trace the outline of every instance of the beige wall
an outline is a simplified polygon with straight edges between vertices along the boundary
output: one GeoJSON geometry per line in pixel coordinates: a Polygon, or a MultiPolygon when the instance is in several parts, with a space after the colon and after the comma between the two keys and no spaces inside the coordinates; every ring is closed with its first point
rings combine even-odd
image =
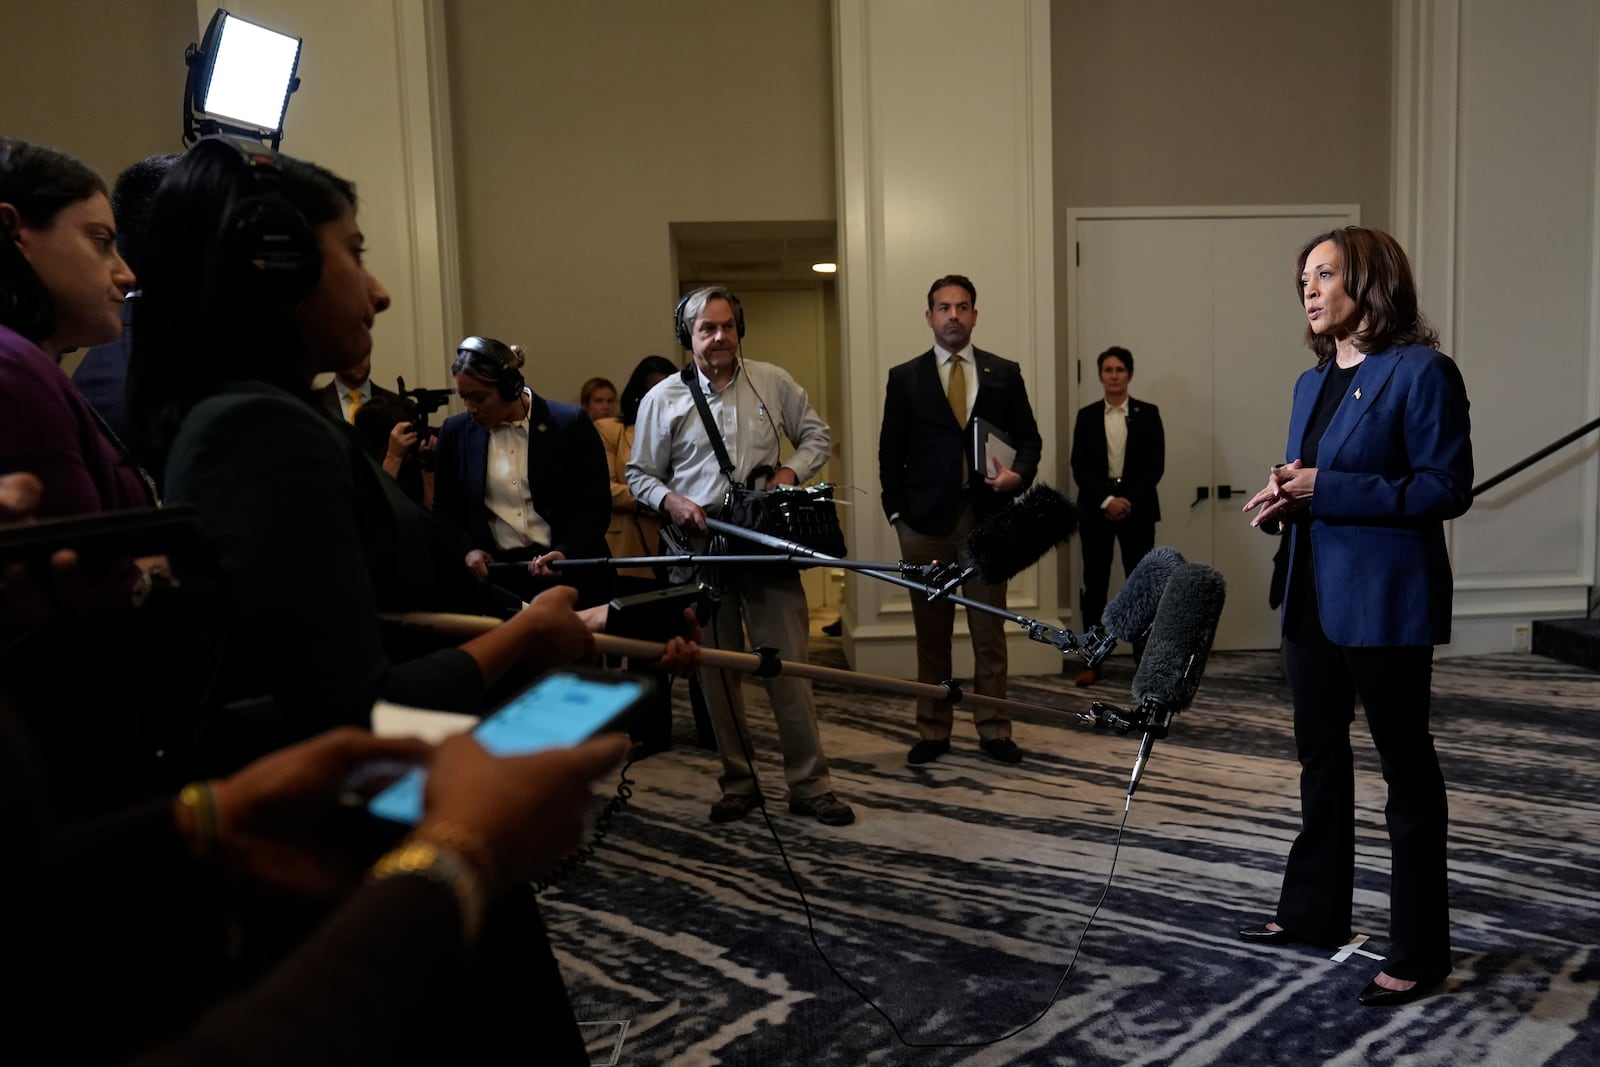
{"type": "Polygon", "coordinates": [[[87,161],[111,183],[123,167],[150,154],[181,151],[182,94],[185,80],[184,49],[199,37],[193,0],[140,0],[133,4],[103,0],[0,0],[0,134],[53,145],[87,161]]]}
{"type": "Polygon", "coordinates": [[[612,0],[560,5],[461,0],[447,6],[457,201],[460,215],[464,328],[524,344],[530,352],[530,381],[552,397],[574,400],[584,378],[605,373],[620,385],[639,358],[651,351],[675,356],[669,318],[677,295],[667,225],[675,221],[823,219],[835,218],[831,28],[828,0],[749,4],[740,0],[612,0]]]}

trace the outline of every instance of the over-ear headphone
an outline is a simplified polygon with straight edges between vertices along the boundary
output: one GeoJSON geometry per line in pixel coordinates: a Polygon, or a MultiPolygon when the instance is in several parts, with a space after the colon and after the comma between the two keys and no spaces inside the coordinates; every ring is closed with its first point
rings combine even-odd
{"type": "Polygon", "coordinates": [[[745,335],[745,321],[741,302],[733,293],[719,286],[695,289],[680,298],[674,310],[674,325],[677,342],[686,350],[693,351],[692,330],[693,324],[684,320],[687,306],[692,299],[701,294],[715,294],[709,299],[725,299],[730,305],[735,315],[737,337],[742,340],[745,335]]]}
{"type": "Polygon", "coordinates": [[[198,141],[189,152],[206,152],[237,161],[247,176],[236,202],[228,209],[220,224],[221,267],[258,295],[285,305],[295,304],[314,289],[321,274],[321,253],[316,235],[300,211],[281,194],[282,175],[276,154],[262,146],[222,136],[208,136],[198,141]]]}
{"type": "Polygon", "coordinates": [[[525,381],[519,369],[522,361],[519,350],[496,339],[472,335],[458,343],[455,373],[460,373],[466,362],[474,357],[491,365],[499,396],[507,402],[521,397],[525,388],[525,381]]]}

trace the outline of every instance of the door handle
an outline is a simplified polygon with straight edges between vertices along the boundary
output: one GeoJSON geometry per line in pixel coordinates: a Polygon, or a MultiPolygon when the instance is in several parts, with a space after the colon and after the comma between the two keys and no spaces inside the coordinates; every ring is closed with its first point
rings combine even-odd
{"type": "Polygon", "coordinates": [[[1216,488],[1216,497],[1220,500],[1226,500],[1231,499],[1233,492],[1231,485],[1225,484],[1219,484],[1216,488]]]}
{"type": "Polygon", "coordinates": [[[1196,487],[1196,496],[1189,506],[1191,510],[1196,506],[1210,497],[1210,486],[1201,485],[1196,487]]]}

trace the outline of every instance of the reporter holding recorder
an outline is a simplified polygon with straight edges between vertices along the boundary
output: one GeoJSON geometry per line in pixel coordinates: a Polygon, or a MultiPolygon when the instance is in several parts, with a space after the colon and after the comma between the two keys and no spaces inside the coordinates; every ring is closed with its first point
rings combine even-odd
{"type": "Polygon", "coordinates": [[[1448,813],[1445,784],[1428,724],[1433,646],[1449,640],[1453,588],[1443,524],[1470,507],[1473,471],[1468,400],[1460,373],[1420,314],[1409,262],[1394,238],[1376,229],[1348,227],[1315,237],[1299,253],[1297,283],[1317,364],[1295,383],[1285,464],[1272,468],[1267,485],[1245,504],[1255,526],[1288,523],[1291,556],[1283,613],[1284,660],[1294,700],[1294,728],[1301,769],[1302,828],[1291,849],[1275,918],[1239,933],[1256,944],[1344,943],[1352,929],[1355,848],[1353,759],[1348,732],[1359,697],[1389,788],[1385,811],[1392,856],[1388,955],[1381,971],[1357,998],[1365,1006],[1390,1006],[1414,1001],[1442,983],[1451,971],[1446,850],[1448,813]]]}

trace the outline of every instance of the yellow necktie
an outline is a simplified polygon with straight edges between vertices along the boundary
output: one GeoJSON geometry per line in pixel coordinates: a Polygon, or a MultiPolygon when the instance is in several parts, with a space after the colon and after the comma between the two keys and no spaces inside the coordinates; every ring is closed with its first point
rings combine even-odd
{"type": "Polygon", "coordinates": [[[363,404],[363,399],[362,394],[358,391],[351,391],[348,395],[349,400],[347,416],[347,421],[353,425],[356,420],[356,416],[363,404]]]}
{"type": "Polygon", "coordinates": [[[947,389],[947,399],[958,424],[964,427],[967,421],[967,394],[963,359],[958,354],[952,358],[947,389]]]}
{"type": "MultiPolygon", "coordinates": [[[[966,386],[963,360],[958,353],[952,358],[947,389],[947,400],[957,422],[964,430],[967,420],[966,386]]],[[[963,455],[961,467],[960,485],[965,486],[968,478],[970,464],[963,455]]]]}

